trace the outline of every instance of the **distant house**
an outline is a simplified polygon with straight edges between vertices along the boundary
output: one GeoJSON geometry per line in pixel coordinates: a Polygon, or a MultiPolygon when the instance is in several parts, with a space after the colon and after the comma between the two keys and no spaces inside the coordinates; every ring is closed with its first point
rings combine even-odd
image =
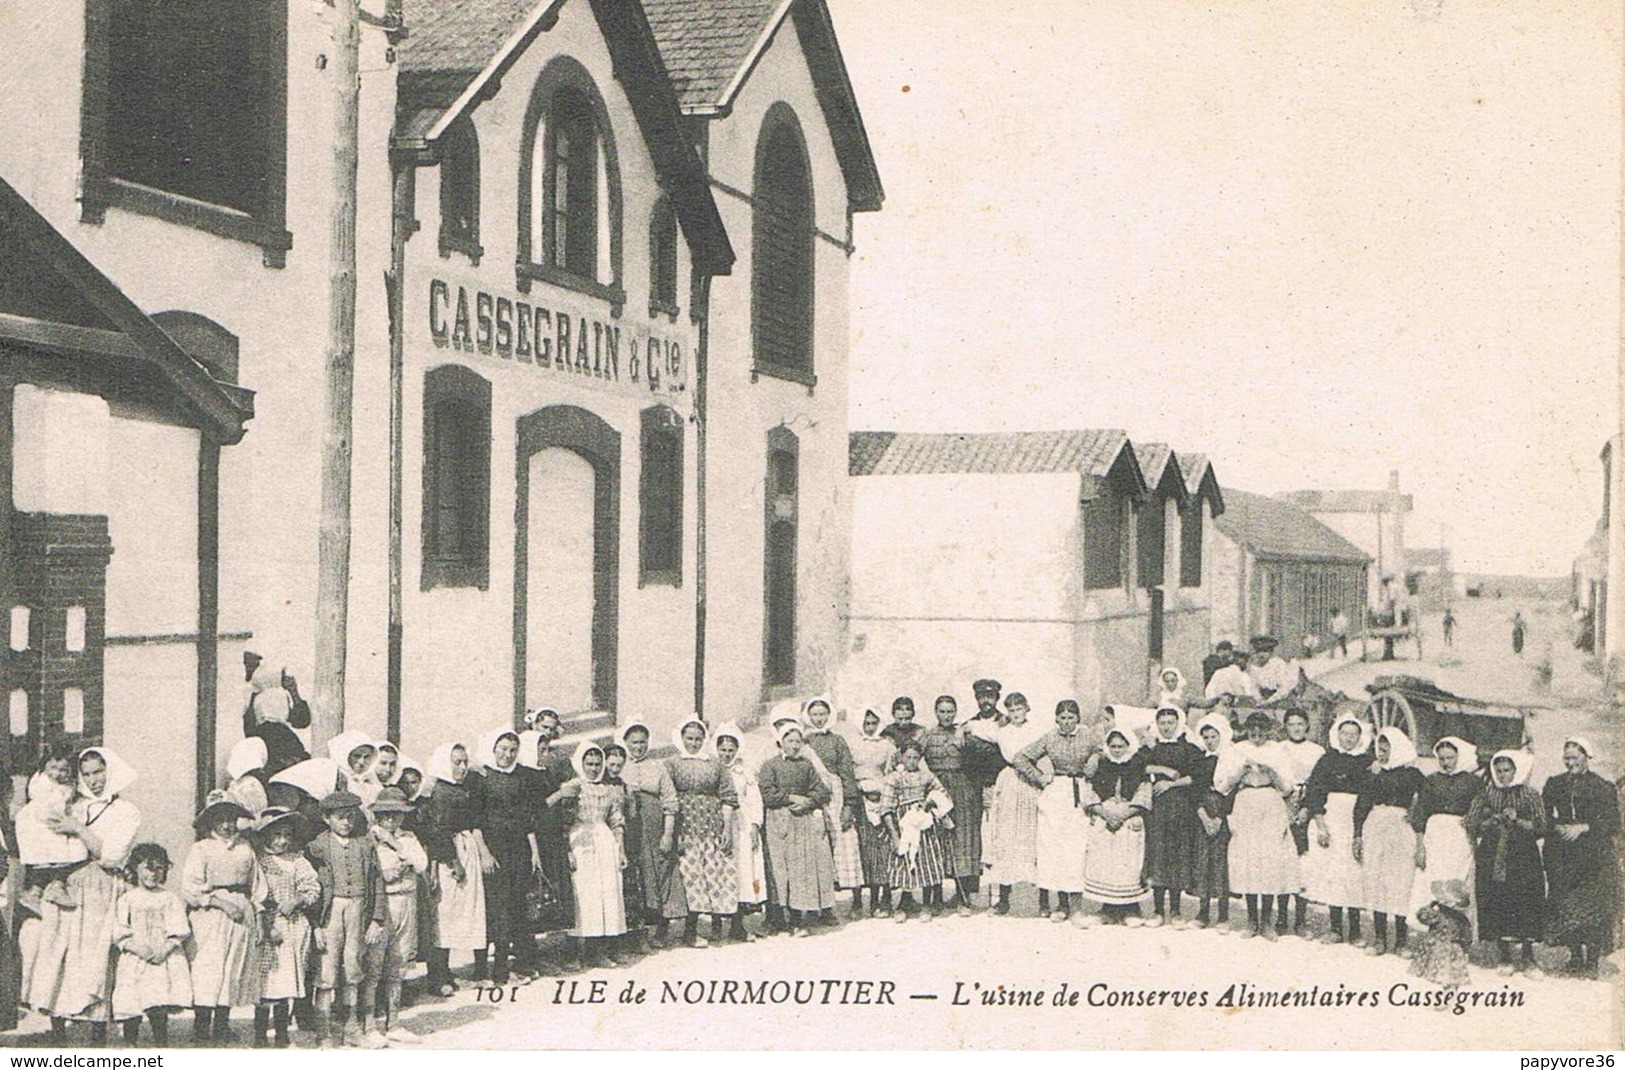
{"type": "Polygon", "coordinates": [[[1575,561],[1572,574],[1571,601],[1585,617],[1581,624],[1582,632],[1589,626],[1592,649],[1606,662],[1613,663],[1613,678],[1625,689],[1625,670],[1617,662],[1625,653],[1625,600],[1611,597],[1625,582],[1625,555],[1610,551],[1625,542],[1625,529],[1620,510],[1614,507],[1619,494],[1625,493],[1625,475],[1616,463],[1621,439],[1617,436],[1604,445],[1600,455],[1604,478],[1602,511],[1598,521],[1582,552],[1575,561]]]}
{"type": "Polygon", "coordinates": [[[1407,548],[1405,555],[1405,590],[1424,608],[1435,609],[1443,607],[1464,593],[1464,586],[1454,570],[1449,549],[1441,547],[1407,548]]]}
{"type": "Polygon", "coordinates": [[[1121,430],[1079,430],[998,434],[910,434],[862,432],[851,435],[850,468],[854,511],[849,630],[852,647],[840,681],[845,701],[883,701],[904,692],[922,703],[941,690],[969,698],[969,681],[988,674],[1027,694],[1037,708],[1071,696],[1085,705],[1146,699],[1152,667],[1166,659],[1194,677],[1211,635],[1202,554],[1209,522],[1224,506],[1207,460],[1158,446],[1136,447],[1121,430]]]}
{"type": "Polygon", "coordinates": [[[1366,604],[1376,607],[1385,602],[1383,584],[1389,580],[1403,585],[1406,569],[1405,520],[1413,508],[1412,496],[1400,492],[1398,471],[1392,471],[1387,490],[1304,490],[1277,495],[1309,513],[1368,555],[1376,566],[1368,574],[1366,604]]]}
{"type": "Polygon", "coordinates": [[[1330,617],[1340,608],[1348,617],[1352,634],[1364,626],[1370,556],[1339,533],[1290,501],[1228,488],[1224,490],[1225,511],[1217,520],[1218,538],[1209,559],[1213,574],[1209,578],[1214,636],[1240,642],[1258,634],[1276,635],[1290,654],[1297,657],[1304,635],[1327,636],[1330,617]]]}

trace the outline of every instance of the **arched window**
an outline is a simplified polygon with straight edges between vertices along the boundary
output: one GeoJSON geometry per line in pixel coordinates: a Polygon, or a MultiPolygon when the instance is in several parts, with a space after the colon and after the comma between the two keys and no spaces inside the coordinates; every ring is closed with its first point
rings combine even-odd
{"type": "Polygon", "coordinates": [[[650,237],[650,315],[664,314],[675,316],[678,311],[678,229],[674,212],[667,198],[661,197],[657,202],[651,216],[650,237]]]}
{"type": "Polygon", "coordinates": [[[781,103],[770,108],[759,136],[755,167],[752,248],[752,327],[756,370],[813,385],[814,268],[812,180],[803,135],[792,111],[781,103]]]}
{"type": "Polygon", "coordinates": [[[550,61],[538,78],[527,113],[521,149],[518,216],[518,288],[525,293],[534,279],[604,299],[618,316],[625,299],[622,285],[620,180],[614,141],[606,107],[585,67],[569,56],[559,56],[550,61]]]}
{"type": "Polygon", "coordinates": [[[797,641],[797,550],[799,531],[798,487],[799,479],[799,442],[794,433],[781,425],[768,431],[765,509],[764,584],[764,687],[792,686],[796,681],[797,641]]]}
{"type": "Polygon", "coordinates": [[[443,365],[430,369],[425,377],[423,446],[424,456],[422,535],[422,590],[445,586],[474,586],[483,590],[488,586],[491,428],[491,387],[488,381],[461,365],[443,365]]]}
{"type": "Polygon", "coordinates": [[[439,242],[441,255],[459,252],[468,256],[476,266],[482,254],[479,237],[480,168],[478,138],[472,123],[465,116],[452,124],[440,140],[439,189],[440,223],[439,242]]]}

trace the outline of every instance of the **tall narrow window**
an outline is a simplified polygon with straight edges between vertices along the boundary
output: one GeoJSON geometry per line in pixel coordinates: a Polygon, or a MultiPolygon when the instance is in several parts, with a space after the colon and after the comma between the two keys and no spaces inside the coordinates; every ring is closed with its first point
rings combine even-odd
{"type": "Polygon", "coordinates": [[[788,686],[796,682],[797,614],[797,582],[799,445],[794,433],[783,427],[777,427],[769,431],[766,486],[766,519],[764,565],[764,685],[769,687],[788,686]]]}
{"type": "Polygon", "coordinates": [[[478,139],[472,122],[465,117],[453,122],[439,142],[439,191],[440,222],[439,243],[441,256],[457,252],[468,256],[476,266],[482,254],[479,235],[480,171],[478,139]]]}
{"type": "Polygon", "coordinates": [[[640,585],[663,584],[677,586],[681,584],[683,541],[683,421],[675,410],[663,405],[644,409],[641,419],[640,517],[640,585]]]}
{"type": "Polygon", "coordinates": [[[487,588],[489,571],[490,405],[490,383],[459,365],[443,365],[430,370],[425,379],[424,416],[424,461],[422,589],[458,585],[487,588]]]}
{"type": "Polygon", "coordinates": [[[283,230],[285,208],[287,5],[277,0],[87,0],[85,78],[81,132],[85,177],[83,212],[87,221],[99,221],[110,204],[263,245],[269,265],[279,266],[291,241],[283,230]]]}
{"type": "Polygon", "coordinates": [[[1191,499],[1181,513],[1180,554],[1180,585],[1184,587],[1200,587],[1203,582],[1204,499],[1198,496],[1191,499]]]}
{"type": "Polygon", "coordinates": [[[650,315],[665,314],[674,315],[678,312],[678,228],[674,212],[668,200],[662,196],[657,202],[651,217],[650,249],[651,253],[650,284],[650,315]]]}
{"type": "Polygon", "coordinates": [[[597,142],[591,106],[583,94],[568,87],[557,92],[548,118],[548,174],[549,262],[554,267],[585,278],[597,278],[597,142]]]}
{"type": "Polygon", "coordinates": [[[756,369],[761,372],[813,384],[814,280],[814,219],[811,175],[801,130],[788,106],[776,105],[768,112],[758,143],[755,174],[752,242],[752,327],[756,369]]]}
{"type": "Polygon", "coordinates": [[[550,60],[536,79],[525,116],[520,141],[517,215],[516,286],[524,294],[536,280],[608,302],[610,314],[620,316],[625,303],[622,254],[622,203],[616,141],[607,108],[589,71],[571,56],[559,55],[550,60]]]}
{"type": "Polygon", "coordinates": [[[1114,489],[1106,487],[1098,497],[1085,503],[1083,509],[1084,541],[1084,588],[1095,590],[1123,587],[1125,547],[1128,528],[1125,520],[1126,500],[1114,489]]]}
{"type": "Polygon", "coordinates": [[[1137,513],[1136,545],[1139,583],[1142,588],[1148,589],[1161,586],[1164,582],[1164,563],[1166,534],[1165,511],[1165,498],[1154,495],[1139,506],[1137,513]]]}

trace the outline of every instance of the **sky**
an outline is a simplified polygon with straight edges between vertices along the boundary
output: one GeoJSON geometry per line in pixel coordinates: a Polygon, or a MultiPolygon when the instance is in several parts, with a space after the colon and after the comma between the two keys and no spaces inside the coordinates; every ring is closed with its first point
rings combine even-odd
{"type": "Polygon", "coordinates": [[[1600,514],[1602,443],[1620,428],[1621,7],[1610,0],[1222,0],[1008,0],[996,6],[921,0],[828,0],[887,193],[883,211],[858,216],[851,280],[852,428],[945,431],[1108,426],[1211,456],[1222,484],[1255,491],[1386,486],[1391,469],[1415,499],[1406,544],[1449,546],[1459,570],[1565,575],[1600,514]]]}

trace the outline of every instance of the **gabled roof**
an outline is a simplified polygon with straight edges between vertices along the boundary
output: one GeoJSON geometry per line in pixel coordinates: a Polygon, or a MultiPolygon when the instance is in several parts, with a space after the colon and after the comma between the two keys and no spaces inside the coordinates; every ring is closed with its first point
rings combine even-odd
{"type": "Polygon", "coordinates": [[[842,171],[853,212],[878,211],[885,200],[878,169],[825,0],[643,0],[643,5],[681,97],[684,114],[709,118],[726,117],[762,55],[770,46],[787,17],[794,19],[842,171]]]}
{"type": "Polygon", "coordinates": [[[1225,491],[1226,511],[1216,520],[1220,531],[1258,557],[1266,559],[1367,564],[1372,558],[1307,512],[1288,501],[1230,488],[1225,491]]]}
{"type": "Polygon", "coordinates": [[[1190,452],[1177,452],[1176,456],[1186,483],[1187,494],[1193,497],[1201,495],[1207,496],[1211,504],[1212,515],[1216,517],[1225,511],[1225,501],[1215,472],[1206,454],[1190,452]]]}
{"type": "Polygon", "coordinates": [[[1171,447],[1163,443],[1144,443],[1134,442],[1133,447],[1137,461],[1148,488],[1160,491],[1166,478],[1171,484],[1174,498],[1182,505],[1188,494],[1179,463],[1171,447]]]}
{"type": "Polygon", "coordinates": [[[849,439],[849,474],[853,476],[1076,473],[1086,477],[1086,495],[1117,468],[1129,473],[1135,495],[1144,495],[1147,486],[1126,433],[1120,430],[1082,430],[1002,433],[941,433],[852,432],[849,439]]]}
{"type": "MultiPolygon", "coordinates": [[[[404,20],[409,34],[402,43],[397,143],[431,149],[451,124],[499,90],[503,76],[541,34],[555,26],[564,0],[404,0],[404,20]]],[[[664,188],[668,191],[696,265],[711,275],[728,273],[735,255],[711,192],[705,167],[688,133],[675,89],[641,5],[625,0],[590,0],[590,5],[613,60],[615,76],[622,83],[664,188]]]]}
{"type": "Polygon", "coordinates": [[[13,343],[19,348],[72,359],[75,377],[104,389],[147,390],[182,413],[211,440],[224,445],[239,442],[253,413],[252,392],[218,381],[69,242],[5,180],[0,177],[0,262],[15,268],[0,275],[0,343],[13,343]]]}

